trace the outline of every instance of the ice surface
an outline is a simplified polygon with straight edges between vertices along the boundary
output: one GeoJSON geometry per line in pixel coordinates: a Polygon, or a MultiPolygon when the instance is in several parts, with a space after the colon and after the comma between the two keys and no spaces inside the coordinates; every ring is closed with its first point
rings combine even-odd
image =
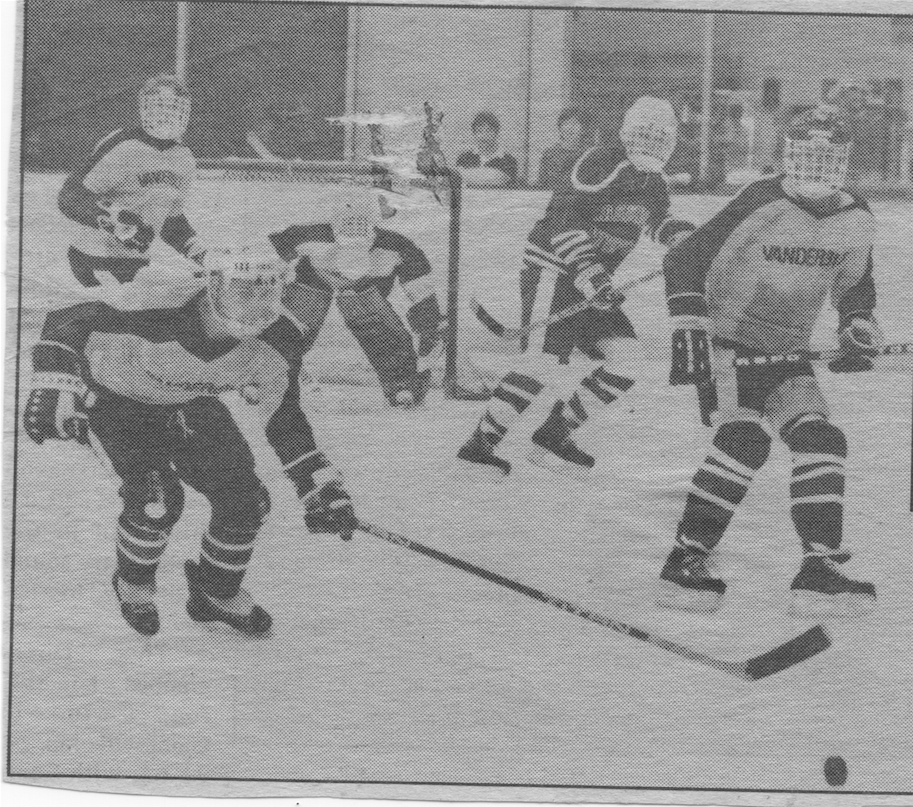
{"type": "MultiPolygon", "coordinates": [[[[856,554],[849,571],[879,585],[879,610],[865,619],[831,626],[834,648],[794,669],[757,683],[739,682],[361,534],[350,544],[306,533],[296,501],[263,443],[251,411],[234,399],[230,405],[252,440],[274,507],[260,538],[246,585],[275,617],[274,637],[259,642],[191,623],[184,612],[183,558],[195,556],[207,517],[207,505],[193,492],[159,572],[162,633],[143,641],[122,622],[111,588],[118,485],[101,472],[92,454],[71,444],[39,447],[19,439],[12,773],[101,774],[705,788],[827,789],[821,766],[833,754],[848,760],[848,790],[909,792],[913,774],[913,702],[910,477],[911,381],[909,372],[838,376],[821,372],[822,385],[850,442],[845,543],[856,554]]],[[[778,445],[720,547],[720,569],[731,587],[721,611],[712,617],[672,614],[652,606],[655,581],[708,434],[697,422],[693,390],[666,387],[662,348],[666,335],[660,286],[633,295],[627,308],[653,351],[652,382],[588,430],[599,464],[588,482],[564,481],[523,462],[529,431],[545,411],[542,402],[505,446],[519,472],[497,482],[458,466],[452,456],[478,417],[478,405],[433,398],[423,410],[314,415],[315,433],[345,474],[362,516],[492,570],[716,655],[742,660],[811,626],[783,616],[786,593],[800,554],[788,513],[788,455],[778,445]]],[[[474,281],[508,317],[518,257],[541,195],[469,193],[464,241],[474,281]],[[502,285],[485,280],[485,267],[504,278],[502,285]]],[[[876,260],[880,321],[892,342],[910,339],[911,229],[908,205],[875,204],[881,225],[876,260]]],[[[36,310],[47,287],[61,289],[68,276],[51,181],[29,181],[26,196],[25,305],[36,310]]],[[[244,226],[289,224],[289,209],[247,219],[257,205],[248,188],[244,226]]],[[[684,213],[706,219],[723,200],[677,199],[684,213]]],[[[648,272],[658,256],[644,247],[624,273],[648,272]]],[[[25,346],[36,338],[37,314],[26,320],[25,346]]],[[[817,340],[828,345],[833,323],[824,318],[817,340]]]]}

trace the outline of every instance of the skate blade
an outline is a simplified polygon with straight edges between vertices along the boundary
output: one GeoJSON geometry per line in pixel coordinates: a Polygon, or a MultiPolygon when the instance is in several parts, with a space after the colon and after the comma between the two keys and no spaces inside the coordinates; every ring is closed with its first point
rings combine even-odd
{"type": "Polygon", "coordinates": [[[875,609],[878,601],[874,598],[860,594],[826,594],[818,592],[804,591],[792,591],[787,613],[790,617],[817,619],[833,618],[838,619],[850,619],[860,617],[872,613],[875,609]]]}
{"type": "Polygon", "coordinates": [[[457,456],[457,467],[469,480],[478,480],[495,481],[502,480],[511,474],[512,468],[504,469],[487,463],[483,463],[457,456]]]}
{"type": "Polygon", "coordinates": [[[717,612],[722,602],[723,595],[717,592],[701,591],[680,586],[670,581],[661,579],[657,590],[656,604],[661,607],[682,611],[707,614],[717,612]]]}
{"type": "Polygon", "coordinates": [[[564,460],[553,453],[538,446],[533,446],[527,456],[527,460],[532,464],[544,469],[556,475],[578,481],[587,481],[592,476],[592,468],[584,467],[564,460]]]}

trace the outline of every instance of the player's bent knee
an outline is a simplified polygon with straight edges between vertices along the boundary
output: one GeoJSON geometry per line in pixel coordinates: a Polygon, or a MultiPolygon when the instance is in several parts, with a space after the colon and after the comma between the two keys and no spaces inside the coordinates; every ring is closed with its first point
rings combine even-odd
{"type": "Polygon", "coordinates": [[[783,439],[791,450],[798,453],[814,453],[827,454],[839,457],[846,457],[848,452],[847,440],[842,430],[838,427],[821,417],[814,417],[807,419],[803,419],[783,429],[783,439]]]}
{"type": "Polygon", "coordinates": [[[269,494],[265,487],[258,480],[251,484],[232,486],[221,492],[217,500],[211,500],[212,514],[212,530],[217,532],[241,533],[252,534],[257,532],[264,522],[271,508],[271,502],[269,494]]]}
{"type": "Polygon", "coordinates": [[[771,437],[763,427],[757,421],[734,421],[722,424],[718,429],[714,438],[714,446],[728,456],[751,469],[756,470],[760,469],[768,458],[771,446],[771,437]]]}
{"type": "Polygon", "coordinates": [[[138,527],[167,532],[177,523],[183,513],[185,498],[183,486],[175,473],[170,471],[154,471],[144,474],[126,478],[120,490],[120,495],[124,502],[123,519],[138,527]]]}

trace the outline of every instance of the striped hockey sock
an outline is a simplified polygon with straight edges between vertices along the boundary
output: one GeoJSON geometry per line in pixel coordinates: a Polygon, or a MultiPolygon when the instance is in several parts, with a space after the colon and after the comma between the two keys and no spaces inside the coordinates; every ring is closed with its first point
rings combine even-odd
{"type": "Polygon", "coordinates": [[[769,454],[771,440],[760,424],[752,421],[740,421],[721,425],[714,438],[713,447],[693,477],[684,512],[679,527],[678,540],[684,545],[711,551],[721,539],[735,511],[744,499],[756,472],[763,466],[769,454]]]}
{"type": "Polygon", "coordinates": [[[611,404],[634,386],[635,380],[608,372],[605,366],[600,366],[584,378],[579,387],[563,405],[563,415],[570,429],[576,429],[593,414],[611,404]]]}
{"type": "Polygon", "coordinates": [[[256,534],[248,532],[233,532],[226,530],[220,530],[218,536],[214,536],[211,529],[204,534],[200,554],[200,565],[206,584],[206,593],[222,599],[227,599],[237,593],[252,556],[256,534]]]}
{"type": "Polygon", "coordinates": [[[784,437],[792,452],[793,465],[790,489],[791,497],[791,515],[805,552],[814,554],[822,547],[832,550],[838,550],[842,541],[843,505],[845,486],[846,439],[840,429],[819,417],[799,421],[790,427],[784,437]]]}
{"type": "Polygon", "coordinates": [[[138,524],[121,515],[118,521],[117,540],[118,575],[129,583],[145,586],[154,584],[158,564],[167,547],[168,539],[168,531],[138,524]]]}
{"type": "Polygon", "coordinates": [[[492,445],[499,443],[510,427],[544,389],[544,385],[531,376],[512,371],[503,377],[493,392],[491,403],[479,422],[479,429],[488,438],[492,445]]]}

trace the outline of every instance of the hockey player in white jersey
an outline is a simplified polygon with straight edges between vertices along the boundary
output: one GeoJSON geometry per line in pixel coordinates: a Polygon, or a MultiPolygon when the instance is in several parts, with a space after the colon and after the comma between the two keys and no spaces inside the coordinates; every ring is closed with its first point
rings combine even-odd
{"type": "Polygon", "coordinates": [[[838,337],[843,355],[829,364],[832,372],[869,370],[882,338],[874,318],[876,292],[873,277],[874,218],[865,200],[844,190],[850,145],[844,124],[825,109],[802,115],[790,124],[785,134],[784,173],[750,184],[719,213],[665,256],[666,291],[674,328],[670,382],[676,384],[715,383],[718,398],[712,447],[694,476],[672,550],[660,574],[660,605],[709,613],[720,606],[727,584],[712,572],[712,556],[756,476],[767,461],[774,438],[780,438],[792,454],[792,470],[788,486],[791,515],[804,558],[791,586],[790,612],[798,616],[852,616],[870,611],[875,605],[875,585],[849,578],[840,568],[850,557],[842,545],[848,442],[842,430],[830,421],[829,408],[810,361],[733,366],[736,359],[805,351],[825,301],[829,296],[839,316],[838,337]]]}
{"type": "Polygon", "coordinates": [[[184,203],[192,182],[196,162],[189,148],[181,142],[189,122],[191,101],[185,86],[175,76],[157,75],[148,80],[140,92],[138,102],[141,126],[114,131],[98,143],[86,164],[67,178],[58,196],[58,208],[70,220],[80,225],[68,250],[70,268],[85,296],[121,301],[126,295],[106,291],[101,287],[132,283],[150,263],[149,250],[157,238],[191,260],[202,263],[206,250],[184,213],[184,203]]]}
{"type": "Polygon", "coordinates": [[[217,251],[208,262],[207,286],[182,307],[125,311],[95,300],[49,313],[33,355],[33,386],[24,411],[24,431],[36,442],[73,439],[94,445],[119,478],[123,507],[116,527],[117,564],[112,583],[123,617],[139,634],[154,635],[160,628],[155,600],[157,567],[183,509],[185,484],[205,495],[211,507],[210,522],[202,538],[198,560],[186,560],[189,616],[197,622],[221,621],[251,636],[268,632],[272,619],[241,585],[255,548],[255,539],[269,508],[269,495],[258,477],[252,452],[219,395],[235,390],[259,408],[266,436],[302,503],[304,522],[314,532],[337,533],[348,539],[354,528],[353,506],[339,474],[316,444],[309,421],[301,409],[298,379],[306,341],[294,323],[281,314],[281,293],[288,270],[265,244],[260,251],[217,251]]]}
{"type": "Polygon", "coordinates": [[[546,274],[555,277],[551,308],[554,313],[589,298],[593,306],[546,329],[540,353],[527,352],[521,364],[501,379],[471,438],[458,451],[460,460],[510,471],[510,462],[494,453],[510,427],[545,389],[549,380],[563,374],[559,364],[576,351],[592,360],[592,368],[569,398],[554,404],[549,417],[532,435],[531,461],[557,471],[581,472],[592,467],[596,460],[573,442],[571,432],[632,389],[644,363],[633,327],[612,294],[612,276],[645,232],[659,244],[670,245],[694,229],[692,223],[669,217],[670,197],[663,169],[676,145],[677,120],[669,101],[643,96],[627,110],[620,132],[621,143],[598,146],[584,153],[572,169],[572,190],[554,192],[544,216],[530,233],[524,260],[524,276],[546,274]]]}

